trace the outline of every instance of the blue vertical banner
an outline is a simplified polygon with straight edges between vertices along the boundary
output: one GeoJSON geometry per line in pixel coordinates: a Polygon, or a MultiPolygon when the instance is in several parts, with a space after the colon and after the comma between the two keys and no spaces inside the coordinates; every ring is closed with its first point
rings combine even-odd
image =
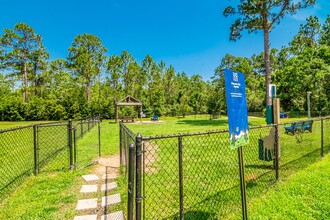
{"type": "Polygon", "coordinates": [[[226,95],[227,110],[229,127],[230,141],[230,146],[233,150],[241,146],[246,145],[249,141],[248,135],[249,131],[248,122],[247,107],[246,96],[245,81],[245,77],[243,73],[237,72],[233,72],[232,70],[226,69],[224,72],[226,95]]]}

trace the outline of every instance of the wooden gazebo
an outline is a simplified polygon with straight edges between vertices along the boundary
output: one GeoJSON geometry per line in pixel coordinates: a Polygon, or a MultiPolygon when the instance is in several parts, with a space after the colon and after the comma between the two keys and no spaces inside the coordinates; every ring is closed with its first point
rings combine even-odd
{"type": "MultiPolygon", "coordinates": [[[[123,99],[115,103],[116,119],[116,123],[118,123],[118,107],[123,106],[135,106],[136,112],[136,118],[138,118],[139,105],[140,107],[140,112],[142,112],[142,102],[135,98],[129,95],[123,99]]],[[[140,119],[142,122],[142,116],[140,113],[140,119]]]]}

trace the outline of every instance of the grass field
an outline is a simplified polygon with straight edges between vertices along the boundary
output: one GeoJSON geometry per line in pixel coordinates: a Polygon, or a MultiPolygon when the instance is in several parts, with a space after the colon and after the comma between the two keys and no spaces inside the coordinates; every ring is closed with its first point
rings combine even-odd
{"type": "MultiPolygon", "coordinates": [[[[207,219],[240,218],[240,199],[237,151],[229,149],[227,142],[229,138],[227,132],[215,135],[208,135],[183,138],[183,163],[184,203],[185,219],[207,219]]],[[[27,178],[17,190],[1,204],[0,213],[0,219],[72,219],[76,213],[75,207],[80,196],[79,192],[82,182],[81,175],[88,173],[94,167],[89,167],[83,170],[71,172],[62,170],[42,172],[38,175],[27,178]]],[[[145,147],[149,154],[145,154],[145,162],[150,161],[145,165],[144,188],[144,198],[145,216],[148,220],[154,217],[172,219],[177,217],[179,209],[178,158],[178,138],[169,138],[171,139],[150,140],[145,147]]],[[[258,200],[265,202],[263,198],[271,194],[273,190],[280,190],[275,182],[275,175],[272,169],[272,162],[259,161],[258,156],[257,141],[260,135],[264,136],[268,134],[270,127],[251,132],[250,144],[243,148],[247,187],[248,206],[255,219],[265,219],[252,212],[257,213],[258,200]]],[[[320,138],[320,123],[315,121],[313,133],[304,134],[302,143],[298,144],[294,136],[284,134],[281,127],[281,161],[280,180],[281,187],[289,183],[292,175],[320,160],[320,152],[319,148],[320,138]]],[[[183,118],[167,118],[164,123],[141,124],[127,124],[135,133],[141,132],[143,136],[149,136],[191,132],[196,132],[227,128],[226,117],[215,120],[210,120],[201,116],[198,118],[192,117],[183,118]]],[[[101,125],[101,156],[106,156],[118,153],[119,143],[119,125],[109,121],[104,121],[101,125]]],[[[127,187],[124,175],[118,181],[118,192],[121,192],[123,203],[121,208],[125,210],[125,201],[127,201],[127,187]]],[[[252,117],[248,120],[250,125],[264,125],[264,119],[252,117]]],[[[78,146],[86,146],[89,140],[95,141],[91,136],[86,135],[78,142],[78,146]]],[[[325,135],[325,153],[329,152],[330,146],[330,135],[325,135]]],[[[325,134],[330,134],[330,121],[325,121],[325,134]]],[[[92,158],[95,153],[95,149],[91,151],[82,151],[84,155],[91,153],[87,158],[92,158]]],[[[328,210],[323,206],[319,212],[320,216],[328,210]]],[[[96,133],[93,129],[90,134],[95,137],[96,133]]],[[[277,207],[273,207],[269,212],[275,212],[277,207]]],[[[295,216],[294,210],[290,213],[287,209],[288,214],[295,216]]]]}
{"type": "MultiPolygon", "coordinates": [[[[256,198],[249,203],[248,218],[261,220],[266,219],[329,219],[330,207],[330,190],[329,192],[330,184],[329,178],[330,168],[330,155],[326,155],[323,159],[299,171],[291,176],[285,181],[281,181],[272,189],[260,197],[256,198]]],[[[236,212],[231,214],[227,219],[238,219],[241,214],[236,212]]]]}

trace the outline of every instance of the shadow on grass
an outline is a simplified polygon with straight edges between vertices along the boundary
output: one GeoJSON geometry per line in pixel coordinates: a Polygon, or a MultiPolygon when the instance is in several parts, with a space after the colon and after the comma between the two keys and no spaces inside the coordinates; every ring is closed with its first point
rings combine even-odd
{"type": "Polygon", "coordinates": [[[297,171],[309,166],[310,165],[316,162],[321,159],[320,154],[320,149],[317,149],[295,160],[290,161],[282,165],[282,167],[280,167],[280,173],[279,173],[281,176],[281,170],[284,171],[284,175],[287,176],[288,176],[293,172],[297,172],[297,171]]]}
{"type": "Polygon", "coordinates": [[[268,170],[274,170],[274,166],[273,165],[257,164],[248,164],[250,165],[245,165],[246,168],[263,169],[268,170]]]}
{"type": "MultiPolygon", "coordinates": [[[[203,199],[199,197],[194,199],[200,199],[200,201],[190,205],[184,202],[184,220],[193,220],[197,219],[200,220],[219,219],[223,219],[233,210],[240,209],[240,204],[241,206],[240,199],[240,190],[239,183],[236,185],[230,188],[216,192],[207,196],[203,199]]],[[[175,219],[175,220],[180,219],[180,214],[178,212],[170,216],[162,219],[170,220],[175,219]]],[[[188,200],[186,197],[183,201],[188,200]]]]}
{"type": "Polygon", "coordinates": [[[228,124],[226,119],[223,119],[219,120],[181,120],[177,122],[178,125],[187,124],[185,125],[200,126],[227,126],[228,124]]]}
{"type": "Polygon", "coordinates": [[[188,220],[191,219],[197,219],[204,220],[213,219],[217,219],[214,217],[216,217],[214,213],[205,212],[201,211],[189,211],[185,213],[184,214],[184,219],[188,220]]]}

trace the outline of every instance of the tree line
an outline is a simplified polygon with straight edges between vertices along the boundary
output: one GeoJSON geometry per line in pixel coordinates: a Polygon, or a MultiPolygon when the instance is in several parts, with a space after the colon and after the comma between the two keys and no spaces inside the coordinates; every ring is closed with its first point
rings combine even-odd
{"type": "MultiPolygon", "coordinates": [[[[52,60],[44,45],[42,36],[34,32],[32,27],[24,23],[18,23],[11,29],[5,28],[0,38],[0,120],[55,120],[84,117],[99,114],[107,118],[113,117],[115,110],[114,103],[128,95],[132,96],[142,101],[143,105],[143,112],[149,115],[155,114],[164,115],[185,115],[191,113],[208,113],[217,112],[226,113],[223,71],[227,68],[244,73],[246,77],[248,111],[265,111],[266,100],[265,65],[263,53],[255,54],[250,57],[239,57],[228,54],[223,57],[210,80],[204,81],[201,75],[197,74],[189,76],[184,72],[178,72],[171,66],[162,61],[156,62],[150,55],[146,55],[140,64],[128,51],[124,51],[119,55],[108,55],[107,50],[100,38],[91,34],[80,34],[76,36],[68,50],[67,58],[52,60]]],[[[272,82],[277,85],[277,95],[281,100],[282,111],[303,111],[307,109],[306,96],[307,91],[311,91],[311,102],[312,110],[317,111],[329,110],[330,104],[330,16],[322,25],[317,17],[310,16],[305,22],[288,45],[280,49],[270,49],[270,65],[272,82]]],[[[120,115],[134,115],[134,109],[130,107],[120,108],[120,115]]]]}

